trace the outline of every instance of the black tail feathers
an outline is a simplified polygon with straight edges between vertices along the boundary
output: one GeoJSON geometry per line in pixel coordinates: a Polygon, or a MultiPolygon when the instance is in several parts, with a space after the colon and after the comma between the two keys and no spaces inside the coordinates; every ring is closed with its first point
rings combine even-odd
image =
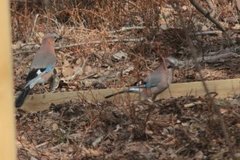
{"type": "Polygon", "coordinates": [[[105,96],[106,99],[117,95],[120,94],[127,92],[125,89],[124,91],[120,91],[109,95],[105,96]]]}
{"type": "Polygon", "coordinates": [[[16,99],[15,103],[15,107],[18,108],[22,106],[25,100],[25,99],[27,96],[30,90],[30,87],[28,86],[26,87],[22,90],[20,94],[16,99]]]}
{"type": "Polygon", "coordinates": [[[106,96],[105,95],[105,99],[115,96],[119,94],[125,93],[134,92],[128,89],[127,89],[120,91],[106,96]]]}

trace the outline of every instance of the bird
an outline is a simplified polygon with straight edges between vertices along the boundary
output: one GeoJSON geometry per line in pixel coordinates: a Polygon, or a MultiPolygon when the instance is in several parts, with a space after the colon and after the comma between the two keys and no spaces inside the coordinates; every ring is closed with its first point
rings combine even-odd
{"type": "Polygon", "coordinates": [[[37,84],[44,84],[49,81],[51,89],[56,89],[56,84],[57,74],[55,69],[56,61],[56,57],[55,50],[54,45],[55,47],[55,42],[63,38],[59,35],[55,33],[48,33],[44,35],[40,48],[36,53],[34,56],[33,60],[30,67],[30,70],[26,78],[26,82],[25,85],[20,92],[15,101],[15,107],[18,108],[22,106],[27,96],[32,88],[37,84]]]}
{"type": "Polygon", "coordinates": [[[163,63],[159,65],[157,69],[150,73],[147,77],[142,80],[138,82],[134,83],[134,85],[126,89],[124,89],[118,92],[108,95],[105,97],[106,99],[123,93],[137,93],[141,95],[144,99],[145,100],[147,99],[151,101],[154,101],[157,95],[167,89],[172,82],[172,80],[173,68],[176,67],[177,63],[177,59],[176,59],[173,57],[166,57],[168,58],[163,58],[163,63]]]}

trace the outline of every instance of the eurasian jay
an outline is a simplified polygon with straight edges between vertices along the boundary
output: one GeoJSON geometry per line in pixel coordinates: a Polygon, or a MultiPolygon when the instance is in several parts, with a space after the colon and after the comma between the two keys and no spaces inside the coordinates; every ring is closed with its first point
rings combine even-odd
{"type": "Polygon", "coordinates": [[[105,97],[105,98],[109,98],[116,95],[124,93],[128,93],[131,92],[140,94],[144,99],[149,99],[150,97],[152,101],[154,101],[157,95],[162,92],[166,89],[168,88],[172,81],[172,70],[176,65],[177,61],[174,57],[163,58],[163,63],[154,71],[148,75],[145,79],[139,82],[135,83],[135,85],[123,90],[116,93],[114,93],[105,97]]]}
{"type": "Polygon", "coordinates": [[[40,83],[43,84],[49,81],[50,81],[50,86],[54,89],[56,88],[54,83],[56,82],[56,72],[55,68],[56,62],[56,58],[54,46],[55,46],[55,41],[56,41],[62,38],[58,35],[54,33],[49,33],[44,36],[40,48],[36,53],[33,59],[32,63],[30,67],[30,71],[27,76],[25,85],[18,97],[16,98],[15,105],[17,108],[22,106],[29,92],[35,85],[40,83]]]}

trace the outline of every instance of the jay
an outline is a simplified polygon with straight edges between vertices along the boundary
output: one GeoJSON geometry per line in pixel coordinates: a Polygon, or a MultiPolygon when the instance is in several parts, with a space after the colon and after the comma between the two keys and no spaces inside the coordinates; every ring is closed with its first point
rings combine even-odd
{"type": "Polygon", "coordinates": [[[56,58],[54,46],[55,46],[55,42],[61,38],[60,36],[54,33],[49,33],[45,35],[44,36],[40,48],[36,53],[33,59],[32,63],[30,67],[30,71],[27,76],[25,85],[18,96],[17,97],[15,101],[15,107],[19,108],[20,107],[21,107],[25,100],[29,92],[35,85],[40,83],[43,84],[47,82],[50,82],[50,86],[52,90],[56,90],[56,82],[57,76],[55,68],[56,62],[56,58]]]}
{"type": "Polygon", "coordinates": [[[145,100],[150,98],[150,100],[154,101],[157,95],[162,92],[166,89],[168,88],[172,81],[173,68],[176,66],[177,61],[174,57],[163,58],[163,63],[155,70],[151,73],[144,79],[143,80],[136,83],[132,86],[128,88],[118,92],[112,94],[105,97],[105,98],[109,98],[116,95],[124,93],[137,93],[141,95],[145,100]]]}

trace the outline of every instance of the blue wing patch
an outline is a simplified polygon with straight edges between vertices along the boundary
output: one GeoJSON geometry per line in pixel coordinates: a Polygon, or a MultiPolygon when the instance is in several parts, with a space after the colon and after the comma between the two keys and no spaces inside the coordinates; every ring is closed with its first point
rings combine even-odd
{"type": "Polygon", "coordinates": [[[37,77],[39,75],[44,72],[47,73],[53,71],[51,70],[55,70],[54,69],[53,65],[49,65],[45,68],[42,68],[32,69],[29,73],[26,79],[27,83],[28,82],[33,79],[37,77]]]}
{"type": "Polygon", "coordinates": [[[34,87],[37,83],[44,83],[44,79],[42,79],[42,76],[45,74],[50,72],[54,70],[54,69],[53,65],[49,65],[45,68],[35,69],[32,71],[30,73],[27,78],[27,85],[26,83],[25,87],[30,87],[30,89],[34,87]]]}
{"type": "Polygon", "coordinates": [[[149,88],[156,87],[156,84],[149,83],[145,82],[143,82],[143,84],[138,87],[143,88],[149,88]]]}

